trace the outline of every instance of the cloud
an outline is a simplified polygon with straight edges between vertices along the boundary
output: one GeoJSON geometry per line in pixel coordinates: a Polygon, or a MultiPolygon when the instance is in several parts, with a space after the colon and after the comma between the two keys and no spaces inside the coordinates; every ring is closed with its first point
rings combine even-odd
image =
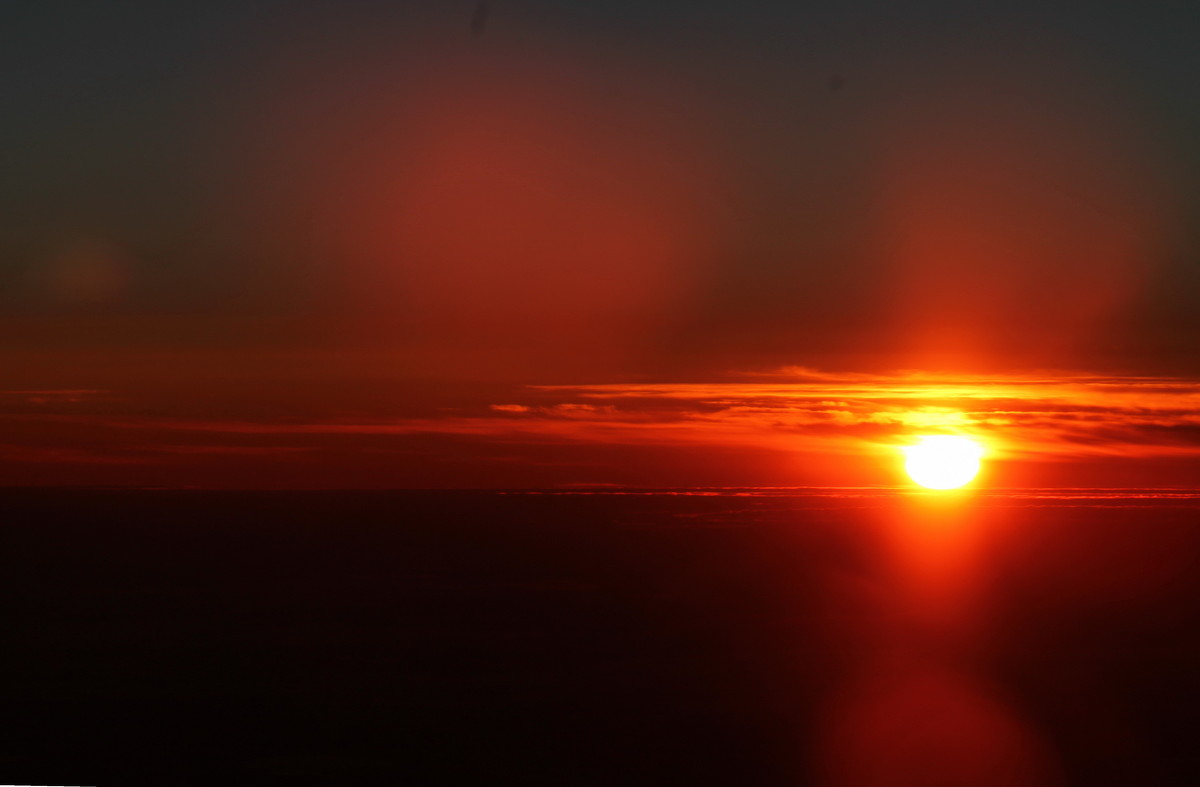
{"type": "Polygon", "coordinates": [[[1046,374],[1015,376],[932,375],[913,371],[882,375],[825,373],[801,367],[788,367],[759,375],[774,381],[700,384],[614,385],[543,387],[537,390],[607,406],[624,414],[626,422],[635,423],[638,414],[668,412],[672,415],[646,427],[669,441],[687,433],[707,433],[716,442],[733,438],[773,444],[782,436],[839,441],[845,452],[868,451],[879,445],[907,441],[916,433],[966,433],[986,440],[994,453],[1012,456],[1153,455],[1200,454],[1200,389],[1192,379],[1046,374]],[[687,424],[686,428],[663,429],[667,421],[687,424]]]}
{"type": "MultiPolygon", "coordinates": [[[[414,467],[454,482],[463,466],[491,479],[480,467],[508,466],[505,477],[520,486],[522,465],[533,479],[545,468],[576,466],[575,480],[603,483],[640,461],[645,473],[672,472],[674,483],[687,478],[684,468],[728,467],[730,472],[767,472],[790,463],[806,474],[851,482],[891,465],[899,447],[924,434],[966,434],[986,444],[989,458],[1014,463],[1126,462],[1135,458],[1174,462],[1200,459],[1200,390],[1190,379],[1043,374],[1023,376],[841,375],[785,370],[740,382],[528,386],[506,390],[500,404],[464,400],[417,415],[278,413],[265,417],[245,413],[218,419],[201,410],[150,416],[151,407],[80,410],[75,400],[87,392],[55,392],[35,409],[9,393],[22,406],[1,414],[9,441],[0,459],[46,463],[117,462],[185,468],[222,457],[267,468],[292,463],[335,463],[342,469],[388,479],[387,467],[414,467]]],[[[204,472],[224,472],[209,461],[204,472]]],[[[108,404],[127,400],[106,396],[108,404]]]]}
{"type": "Polygon", "coordinates": [[[1063,456],[1087,454],[1171,455],[1200,452],[1200,393],[1189,381],[1180,379],[1079,376],[947,377],[913,374],[881,375],[818,375],[806,372],[798,381],[691,384],[619,384],[527,387],[525,403],[488,404],[486,412],[451,410],[432,417],[265,422],[116,418],[109,425],[122,428],[297,436],[451,434],[498,440],[595,442],[641,444],[735,444],[860,454],[904,442],[921,433],[965,433],[984,439],[995,454],[1063,456]]]}
{"type": "Polygon", "coordinates": [[[95,389],[31,389],[29,390],[0,390],[0,407],[10,407],[14,404],[45,405],[58,405],[79,403],[103,397],[111,392],[95,389]]]}

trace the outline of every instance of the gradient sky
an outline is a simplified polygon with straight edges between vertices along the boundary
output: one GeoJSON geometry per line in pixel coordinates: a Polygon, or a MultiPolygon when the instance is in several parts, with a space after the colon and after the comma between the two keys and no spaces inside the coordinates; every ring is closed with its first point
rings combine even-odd
{"type": "Polygon", "coordinates": [[[0,15],[6,119],[0,130],[0,483],[201,486],[533,486],[563,484],[896,484],[894,448],[919,429],[970,431],[994,447],[991,484],[1133,486],[1194,484],[1200,441],[1194,382],[1200,374],[1200,49],[1200,11],[1185,4],[1107,3],[860,3],[814,7],[778,2],[489,2],[6,3],[0,15]]]}

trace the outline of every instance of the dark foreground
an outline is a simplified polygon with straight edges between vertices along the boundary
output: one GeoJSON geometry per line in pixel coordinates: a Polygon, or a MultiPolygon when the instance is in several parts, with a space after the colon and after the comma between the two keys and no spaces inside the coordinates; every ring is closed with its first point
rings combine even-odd
{"type": "Polygon", "coordinates": [[[857,785],[930,783],[929,768],[947,769],[939,783],[1019,783],[1033,772],[1048,785],[1200,785],[1200,569],[1200,501],[1190,498],[1040,499],[998,496],[974,501],[960,516],[980,533],[968,579],[948,586],[965,599],[953,624],[926,621],[905,603],[881,532],[915,513],[894,496],[556,495],[421,492],[253,493],[230,492],[10,491],[2,493],[4,651],[0,667],[0,783],[174,784],[857,785]],[[891,664],[878,654],[940,647],[939,624],[956,630],[954,654],[928,663],[969,665],[970,685],[922,678],[903,702],[889,695],[887,666],[861,691],[863,664],[891,664]],[[1015,752],[1037,763],[1008,772],[994,763],[1015,752]],[[935,751],[934,764],[912,764],[921,747],[935,751]],[[974,730],[966,738],[938,741],[947,730],[974,730]]]}

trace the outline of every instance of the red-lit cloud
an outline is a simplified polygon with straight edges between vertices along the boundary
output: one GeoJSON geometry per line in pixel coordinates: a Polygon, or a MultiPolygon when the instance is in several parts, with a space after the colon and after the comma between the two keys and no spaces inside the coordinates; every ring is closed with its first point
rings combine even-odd
{"type": "MultiPolygon", "coordinates": [[[[146,414],[141,406],[121,415],[87,392],[39,392],[33,405],[26,391],[10,397],[3,417],[8,433],[0,452],[6,461],[55,465],[119,463],[141,465],[171,483],[230,483],[215,458],[234,458],[276,480],[286,467],[286,485],[319,486],[327,479],[356,478],[367,485],[524,486],[569,483],[687,484],[713,481],[866,485],[901,482],[895,471],[897,448],[923,433],[959,433],[973,436],[987,446],[988,460],[1002,467],[1059,466],[1045,484],[1109,485],[1108,476],[1089,478],[1087,466],[1127,466],[1132,485],[1155,481],[1135,472],[1139,466],[1175,467],[1157,477],[1163,485],[1174,485],[1200,457],[1200,392],[1186,379],[1047,375],[1009,378],[912,374],[836,376],[792,367],[762,376],[756,381],[701,384],[616,384],[509,388],[501,401],[461,403],[421,415],[390,415],[380,410],[324,416],[281,412],[270,418],[216,417],[201,413],[146,414]],[[414,475],[412,466],[423,458],[437,460],[414,475]]],[[[1038,478],[1019,474],[1024,483],[1038,478]]]]}

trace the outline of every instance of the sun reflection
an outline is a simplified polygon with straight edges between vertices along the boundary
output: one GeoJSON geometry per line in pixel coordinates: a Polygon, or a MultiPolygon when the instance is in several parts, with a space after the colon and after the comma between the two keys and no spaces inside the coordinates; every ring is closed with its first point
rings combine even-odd
{"type": "MultiPolygon", "coordinates": [[[[855,620],[853,658],[818,710],[812,782],[822,787],[931,787],[938,785],[1057,787],[1065,783],[1051,743],[1043,737],[1035,723],[1010,698],[1004,681],[992,671],[990,646],[996,635],[987,597],[994,572],[989,557],[1008,521],[976,495],[902,495],[879,521],[877,533],[882,557],[871,593],[846,598],[836,620],[855,620]]],[[[954,455],[953,471],[965,474],[958,464],[977,465],[987,443],[961,436],[933,435],[918,437],[905,453],[911,458],[931,445],[930,453],[954,455]]]]}

